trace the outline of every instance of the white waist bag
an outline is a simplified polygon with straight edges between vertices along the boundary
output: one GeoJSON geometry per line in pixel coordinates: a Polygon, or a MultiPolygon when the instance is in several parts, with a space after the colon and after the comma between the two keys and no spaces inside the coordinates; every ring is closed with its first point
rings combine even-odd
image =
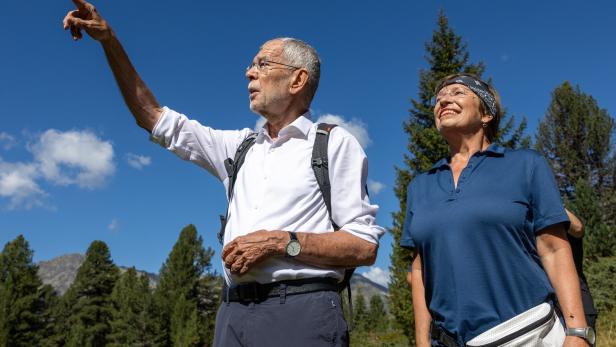
{"type": "Polygon", "coordinates": [[[565,339],[565,332],[563,327],[552,306],[548,303],[542,303],[486,331],[467,342],[467,346],[476,347],[518,347],[522,346],[543,347],[561,347],[565,339]]]}

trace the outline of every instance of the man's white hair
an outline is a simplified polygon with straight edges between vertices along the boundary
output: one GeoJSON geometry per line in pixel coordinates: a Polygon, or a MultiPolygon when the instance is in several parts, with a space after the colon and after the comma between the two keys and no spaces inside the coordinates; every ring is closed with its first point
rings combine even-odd
{"type": "Polygon", "coordinates": [[[295,38],[285,37],[281,37],[268,41],[282,41],[283,45],[283,49],[282,56],[288,64],[293,66],[307,69],[309,75],[306,87],[306,96],[308,104],[310,104],[315,94],[318,87],[320,76],[320,60],[316,50],[305,42],[295,38]]]}

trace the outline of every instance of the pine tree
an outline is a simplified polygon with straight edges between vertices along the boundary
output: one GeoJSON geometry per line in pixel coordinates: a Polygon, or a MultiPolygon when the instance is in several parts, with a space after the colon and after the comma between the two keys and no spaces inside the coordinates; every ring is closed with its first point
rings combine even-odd
{"type": "Polygon", "coordinates": [[[368,311],[365,298],[361,292],[357,292],[354,299],[353,304],[353,317],[354,329],[358,332],[366,332],[371,329],[368,323],[368,311]]]}
{"type": "MultiPolygon", "coordinates": [[[[398,247],[404,222],[406,207],[406,194],[408,185],[415,176],[428,169],[438,160],[448,155],[449,151],[447,144],[434,126],[433,109],[434,90],[438,81],[448,75],[461,72],[474,74],[481,77],[485,67],[483,63],[471,64],[466,44],[451,28],[443,11],[440,11],[437,22],[437,28],[433,33],[432,40],[425,45],[427,61],[430,68],[420,70],[418,99],[411,100],[412,106],[409,119],[404,123],[404,131],[409,135],[408,148],[409,153],[404,153],[404,167],[395,169],[397,174],[395,193],[401,209],[393,214],[393,225],[391,230],[394,240],[390,269],[392,275],[389,286],[390,298],[390,310],[404,333],[409,339],[410,344],[414,345],[414,325],[410,292],[406,280],[406,276],[411,260],[410,252],[398,247]]],[[[524,135],[527,120],[523,120],[516,128],[514,117],[504,117],[495,142],[511,148],[530,146],[530,138],[524,135]]]]}
{"type": "Polygon", "coordinates": [[[371,298],[370,297],[369,309],[367,317],[367,325],[375,332],[380,332],[386,330],[388,324],[387,315],[382,298],[379,294],[373,294],[371,298]]]}
{"type": "Polygon", "coordinates": [[[153,325],[151,316],[152,314],[151,307],[153,299],[147,276],[138,274],[133,266],[121,275],[114,288],[111,297],[113,305],[111,327],[111,333],[108,338],[109,342],[109,346],[150,346],[155,344],[155,329],[153,325]]]}
{"type": "Polygon", "coordinates": [[[110,324],[112,317],[112,310],[111,295],[118,277],[118,269],[112,261],[107,245],[101,241],[93,241],[87,250],[84,261],[78,270],[74,282],[65,295],[70,316],[67,317],[66,326],[68,334],[64,337],[66,345],[78,347],[89,346],[105,346],[111,329],[110,324]]]}
{"type": "Polygon", "coordinates": [[[613,196],[614,177],[611,173],[611,167],[614,157],[610,157],[611,141],[615,131],[614,121],[605,109],[601,109],[593,97],[582,92],[579,86],[574,87],[568,82],[564,82],[553,91],[552,100],[544,118],[540,124],[535,146],[547,159],[554,173],[562,195],[568,205],[581,219],[585,226],[585,257],[593,261],[600,257],[616,255],[616,228],[610,214],[610,202],[613,196]]]}
{"type": "Polygon", "coordinates": [[[579,86],[573,87],[569,82],[565,82],[553,91],[552,100],[544,118],[540,124],[536,140],[536,149],[546,157],[555,173],[559,188],[565,197],[572,199],[575,195],[575,185],[581,179],[587,181],[597,193],[601,193],[608,185],[612,184],[613,177],[608,176],[611,145],[611,138],[614,133],[614,121],[605,109],[601,109],[593,97],[582,92],[579,86]]]}
{"type": "Polygon", "coordinates": [[[55,318],[55,312],[60,301],[60,299],[54,289],[51,285],[46,284],[41,287],[39,291],[40,293],[38,303],[38,310],[40,313],[39,318],[42,325],[41,326],[40,333],[41,339],[38,346],[45,347],[57,346],[57,344],[53,343],[56,323],[55,318]]]}
{"type": "Polygon", "coordinates": [[[600,257],[607,257],[616,255],[616,229],[605,221],[602,208],[597,194],[586,180],[580,178],[574,188],[575,194],[574,198],[567,199],[567,207],[572,211],[583,221],[585,230],[584,243],[584,257],[591,261],[595,261],[600,257]]]}
{"type": "Polygon", "coordinates": [[[185,346],[212,344],[213,332],[205,327],[213,327],[213,323],[219,298],[219,287],[212,284],[213,275],[209,274],[211,266],[210,261],[214,253],[212,249],[204,249],[202,239],[197,233],[196,228],[192,225],[188,225],[181,232],[179,238],[161,269],[160,274],[160,281],[155,293],[156,301],[160,311],[159,322],[163,328],[160,332],[160,338],[164,346],[175,345],[180,342],[185,346]]]}
{"type": "Polygon", "coordinates": [[[198,305],[198,311],[201,315],[200,328],[206,341],[210,344],[213,342],[214,336],[217,309],[221,299],[220,295],[224,279],[215,272],[206,272],[200,279],[198,287],[198,297],[197,301],[198,305]]]}
{"type": "Polygon", "coordinates": [[[171,317],[171,330],[172,346],[195,347],[203,345],[202,338],[199,333],[201,329],[196,300],[183,295],[181,295],[175,303],[171,317]]]}
{"type": "Polygon", "coordinates": [[[46,318],[54,295],[49,286],[43,286],[37,274],[38,268],[32,261],[33,253],[24,237],[20,235],[14,240],[6,244],[0,256],[0,346],[37,346],[47,335],[47,323],[46,318]]]}

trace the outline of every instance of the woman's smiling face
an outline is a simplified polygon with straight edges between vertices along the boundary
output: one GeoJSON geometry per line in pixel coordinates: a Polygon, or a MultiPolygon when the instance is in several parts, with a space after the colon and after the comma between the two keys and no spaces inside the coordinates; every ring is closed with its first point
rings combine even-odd
{"type": "Polygon", "coordinates": [[[435,124],[439,132],[460,131],[466,133],[470,131],[477,131],[482,128],[483,117],[480,106],[481,102],[480,98],[469,88],[461,84],[451,84],[442,88],[436,95],[436,103],[434,109],[435,124]]]}

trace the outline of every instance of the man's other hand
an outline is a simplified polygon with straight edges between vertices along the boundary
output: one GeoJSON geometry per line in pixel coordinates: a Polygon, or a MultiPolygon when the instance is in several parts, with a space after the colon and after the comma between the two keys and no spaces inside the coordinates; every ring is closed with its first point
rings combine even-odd
{"type": "Polygon", "coordinates": [[[87,34],[97,41],[103,41],[112,35],[111,29],[106,22],[98,13],[94,6],[84,0],[73,0],[73,3],[76,5],[77,9],[68,12],[63,21],[63,26],[65,30],[69,29],[74,40],[78,40],[83,38],[81,30],[85,30],[87,34]]]}
{"type": "Polygon", "coordinates": [[[289,236],[287,232],[278,230],[274,231],[260,230],[238,237],[225,246],[222,252],[222,258],[227,268],[234,274],[242,275],[249,271],[253,266],[272,256],[285,254],[285,247],[289,240],[289,236]]]}

